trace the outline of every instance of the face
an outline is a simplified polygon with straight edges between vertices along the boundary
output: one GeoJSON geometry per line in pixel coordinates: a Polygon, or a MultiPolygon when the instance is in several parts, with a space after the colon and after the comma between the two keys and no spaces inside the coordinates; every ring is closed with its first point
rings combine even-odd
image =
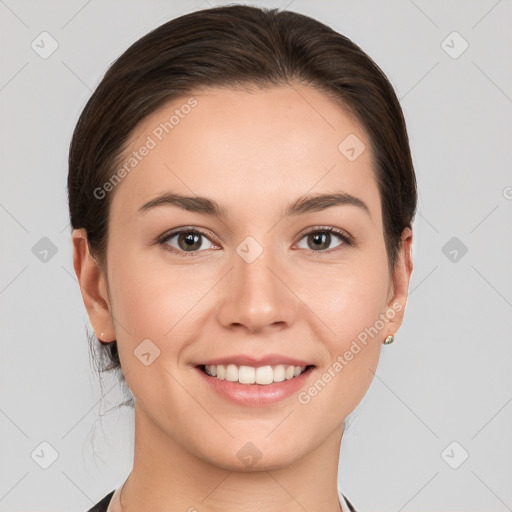
{"type": "Polygon", "coordinates": [[[166,105],[144,120],[132,137],[123,162],[129,170],[109,193],[114,194],[110,212],[106,275],[100,274],[98,287],[106,306],[89,305],[89,316],[96,331],[117,340],[124,375],[135,398],[137,421],[156,429],[162,438],[217,466],[239,470],[244,464],[243,453],[258,454],[258,469],[280,467],[312,452],[342,427],[344,421],[366,393],[376,368],[383,339],[397,331],[402,319],[410,270],[408,243],[394,274],[389,273],[378,188],[372,167],[370,141],[357,122],[330,99],[314,89],[297,84],[248,93],[221,88],[204,90],[166,105]],[[271,365],[295,361],[311,367],[301,376],[268,386],[241,384],[206,375],[197,365],[223,358],[248,367],[238,356],[252,358],[256,363],[269,354],[276,356],[271,365]],[[194,198],[176,204],[175,200],[142,207],[166,193],[194,198]],[[213,201],[223,215],[212,214],[213,201]]]}

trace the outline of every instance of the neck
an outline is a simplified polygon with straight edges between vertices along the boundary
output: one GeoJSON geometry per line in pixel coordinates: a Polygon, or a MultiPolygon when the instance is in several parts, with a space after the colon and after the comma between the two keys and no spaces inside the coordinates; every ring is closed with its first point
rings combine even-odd
{"type": "Polygon", "coordinates": [[[157,512],[176,510],[195,512],[257,512],[279,510],[285,512],[340,512],[337,484],[338,458],[342,434],[342,425],[335,429],[323,443],[303,457],[277,469],[248,471],[244,472],[226,469],[216,466],[187,450],[151,421],[135,402],[135,444],[133,468],[124,485],[121,496],[122,512],[134,512],[140,510],[150,510],[157,512]]]}

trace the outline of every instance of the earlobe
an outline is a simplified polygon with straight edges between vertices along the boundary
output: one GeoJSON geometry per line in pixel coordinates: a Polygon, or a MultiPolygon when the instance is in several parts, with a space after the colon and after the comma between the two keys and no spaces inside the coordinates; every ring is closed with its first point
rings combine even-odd
{"type": "Polygon", "coordinates": [[[98,264],[90,252],[88,243],[86,229],[74,229],[72,234],[73,252],[73,264],[80,288],[84,304],[88,313],[89,319],[98,339],[103,342],[109,342],[115,339],[115,332],[112,320],[110,303],[107,290],[105,277],[98,264]]]}

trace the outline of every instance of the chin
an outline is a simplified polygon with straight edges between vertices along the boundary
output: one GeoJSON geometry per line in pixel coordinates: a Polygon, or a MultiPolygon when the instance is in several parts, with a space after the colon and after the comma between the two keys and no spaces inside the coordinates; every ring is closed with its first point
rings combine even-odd
{"type": "Polygon", "coordinates": [[[279,470],[288,466],[302,456],[293,446],[273,443],[267,440],[265,446],[258,445],[258,442],[244,441],[240,442],[234,441],[230,441],[229,446],[223,447],[219,447],[222,453],[204,454],[203,458],[213,465],[226,470],[247,473],[279,470]],[[233,446],[237,446],[236,450],[233,446]]]}

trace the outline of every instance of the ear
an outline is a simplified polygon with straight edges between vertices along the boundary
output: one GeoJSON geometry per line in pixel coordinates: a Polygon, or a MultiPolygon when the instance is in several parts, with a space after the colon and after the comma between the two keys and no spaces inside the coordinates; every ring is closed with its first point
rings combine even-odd
{"type": "Polygon", "coordinates": [[[411,228],[406,227],[403,231],[401,237],[401,243],[397,263],[393,272],[387,306],[388,310],[396,312],[393,316],[389,314],[390,319],[386,328],[385,337],[389,334],[395,334],[399,329],[403,321],[409,288],[410,277],[413,269],[412,250],[412,243],[413,237],[411,228]]]}
{"type": "Polygon", "coordinates": [[[106,342],[114,341],[116,338],[114,327],[112,320],[110,302],[107,289],[105,277],[96,260],[92,257],[87,240],[87,231],[83,228],[81,229],[74,229],[72,234],[73,250],[73,264],[80,288],[85,307],[86,307],[90,322],[99,340],[106,342]]]}

